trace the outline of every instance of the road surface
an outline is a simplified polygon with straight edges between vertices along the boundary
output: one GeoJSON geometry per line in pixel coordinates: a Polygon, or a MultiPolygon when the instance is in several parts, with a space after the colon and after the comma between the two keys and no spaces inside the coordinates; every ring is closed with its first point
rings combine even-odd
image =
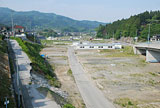
{"type": "Polygon", "coordinates": [[[53,100],[48,99],[48,98],[39,92],[38,91],[36,88],[37,86],[34,84],[30,85],[29,83],[31,82],[31,76],[30,72],[31,68],[30,64],[31,62],[29,58],[28,57],[25,52],[23,52],[21,48],[17,42],[16,40],[10,40],[10,43],[13,50],[17,59],[17,63],[19,68],[19,75],[20,83],[21,95],[22,93],[25,108],[60,108],[60,106],[53,100]]]}
{"type": "Polygon", "coordinates": [[[85,104],[87,108],[114,108],[113,104],[107,100],[100,90],[96,87],[95,86],[89,79],[85,74],[84,70],[80,63],[78,61],[75,55],[73,47],[69,47],[68,50],[68,54],[70,66],[74,77],[77,85],[78,87],[85,104]]]}

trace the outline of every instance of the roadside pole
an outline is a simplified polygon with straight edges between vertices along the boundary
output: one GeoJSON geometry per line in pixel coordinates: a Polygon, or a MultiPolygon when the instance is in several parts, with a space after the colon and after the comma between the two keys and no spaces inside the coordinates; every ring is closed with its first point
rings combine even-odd
{"type": "Polygon", "coordinates": [[[9,99],[8,101],[6,96],[5,99],[4,105],[6,105],[6,108],[7,108],[7,104],[9,104],[9,99]]]}

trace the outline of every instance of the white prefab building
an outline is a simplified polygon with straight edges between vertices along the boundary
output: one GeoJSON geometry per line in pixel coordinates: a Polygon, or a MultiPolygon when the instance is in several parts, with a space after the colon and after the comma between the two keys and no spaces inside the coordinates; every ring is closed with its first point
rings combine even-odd
{"type": "Polygon", "coordinates": [[[86,43],[88,44],[84,43],[86,44],[81,43],[80,45],[80,43],[78,44],[79,43],[75,44],[74,42],[73,46],[74,45],[76,49],[121,49],[122,47],[123,46],[119,43],[106,44],[104,43],[86,43]]]}

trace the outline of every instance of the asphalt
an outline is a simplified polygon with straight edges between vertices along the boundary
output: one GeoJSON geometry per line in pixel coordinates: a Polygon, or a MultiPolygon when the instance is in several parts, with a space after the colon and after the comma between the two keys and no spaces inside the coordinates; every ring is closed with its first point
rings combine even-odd
{"type": "Polygon", "coordinates": [[[94,85],[92,81],[89,80],[89,79],[85,73],[85,72],[82,66],[81,65],[78,61],[75,54],[74,49],[73,47],[69,47],[68,50],[68,54],[70,66],[71,69],[77,85],[79,89],[81,95],[87,108],[115,108],[111,102],[107,100],[101,91],[94,85]]]}

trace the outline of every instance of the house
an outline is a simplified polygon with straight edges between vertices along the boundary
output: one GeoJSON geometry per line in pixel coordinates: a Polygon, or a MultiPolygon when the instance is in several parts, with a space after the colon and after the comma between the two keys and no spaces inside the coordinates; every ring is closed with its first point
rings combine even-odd
{"type": "Polygon", "coordinates": [[[0,34],[5,35],[10,35],[11,33],[10,32],[10,28],[6,26],[1,26],[0,29],[0,34]]]}
{"type": "Polygon", "coordinates": [[[150,39],[152,42],[156,41],[160,41],[160,35],[156,35],[154,36],[150,39]]]}
{"type": "Polygon", "coordinates": [[[19,25],[15,25],[14,28],[15,34],[20,34],[25,32],[25,28],[24,27],[19,25]]]}
{"type": "Polygon", "coordinates": [[[73,47],[74,45],[76,49],[121,49],[122,47],[123,46],[119,43],[110,43],[112,44],[104,43],[90,43],[84,42],[86,43],[80,42],[78,43],[77,41],[77,43],[73,43],[73,47]]]}

